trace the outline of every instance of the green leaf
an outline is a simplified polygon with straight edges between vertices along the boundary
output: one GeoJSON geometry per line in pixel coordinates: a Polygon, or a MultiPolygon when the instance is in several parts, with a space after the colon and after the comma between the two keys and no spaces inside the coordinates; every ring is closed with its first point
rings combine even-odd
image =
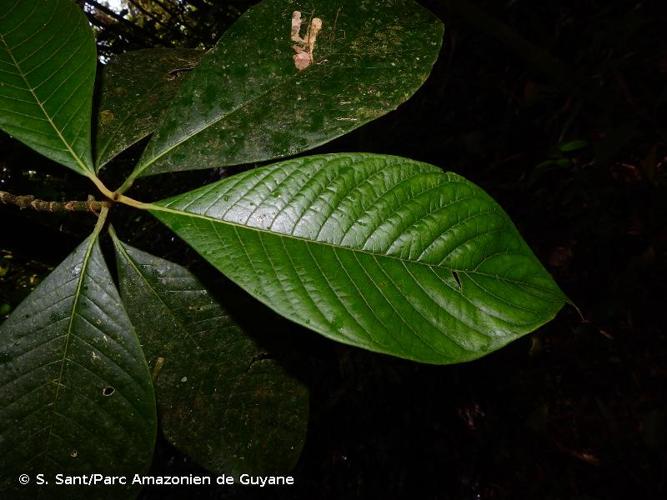
{"type": "MultiPolygon", "coordinates": [[[[119,475],[145,472],[152,458],[156,429],[155,399],[147,365],[132,326],[125,312],[101,253],[96,232],[82,244],[36,288],[0,327],[0,475],[4,488],[16,486],[19,474],[43,473],[51,488],[55,488],[55,473],[74,475],[96,473],[119,475]]],[[[92,491],[88,488],[66,490],[73,497],[118,497],[118,490],[111,487],[101,487],[92,491]]],[[[36,492],[31,488],[30,493],[34,499],[36,492]]]]}
{"type": "Polygon", "coordinates": [[[428,363],[454,363],[478,358],[533,330],[551,319],[567,300],[500,207],[478,187],[454,173],[444,173],[437,167],[397,157],[362,154],[342,154],[302,158],[247,172],[153,205],[151,212],[197,250],[207,260],[258,299],[286,317],[335,340],[373,350],[428,363]]]}
{"type": "Polygon", "coordinates": [[[92,95],[96,69],[96,49],[93,35],[83,12],[69,0],[14,0],[4,2],[0,14],[0,128],[49,158],[87,176],[92,175],[91,132],[92,95]]]}
{"type": "MultiPolygon", "coordinates": [[[[199,66],[189,74],[145,151],[133,176],[206,168],[260,161],[296,154],[327,142],[387,113],[409,98],[425,81],[440,50],[444,28],[439,20],[412,0],[395,0],[391,2],[303,0],[265,0],[242,16],[222,37],[215,48],[206,55],[199,66]],[[305,26],[313,15],[320,18],[323,24],[316,41],[313,63],[303,71],[296,69],[290,33],[292,14],[295,10],[302,11],[305,26]]],[[[303,25],[301,36],[307,31],[303,25]]]]}
{"type": "Polygon", "coordinates": [[[183,267],[130,247],[115,239],[122,297],[131,319],[137,330],[153,370],[162,430],[166,438],[198,463],[217,473],[285,473],[293,468],[303,445],[307,425],[308,403],[307,390],[243,332],[220,304],[215,301],[195,277],[183,267]]]}
{"type": "Polygon", "coordinates": [[[98,129],[96,139],[96,166],[98,170],[125,149],[151,134],[157,126],[160,114],[174,97],[184,75],[196,66],[204,53],[200,50],[155,48],[128,52],[115,57],[104,69],[102,76],[101,95],[98,116],[98,129]]]}
{"type": "Polygon", "coordinates": [[[584,140],[574,140],[569,142],[560,144],[559,149],[562,153],[571,153],[579,151],[588,147],[588,142],[584,140]]]}

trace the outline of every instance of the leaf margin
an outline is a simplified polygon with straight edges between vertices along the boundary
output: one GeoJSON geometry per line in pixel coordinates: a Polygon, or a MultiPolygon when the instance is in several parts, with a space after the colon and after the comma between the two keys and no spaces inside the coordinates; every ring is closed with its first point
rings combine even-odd
{"type": "MultiPolygon", "coordinates": [[[[444,172],[445,175],[455,176],[474,187],[499,209],[520,241],[528,250],[533,258],[555,289],[552,299],[553,304],[557,304],[544,318],[529,325],[510,336],[482,351],[473,352],[469,355],[452,360],[443,360],[425,359],[404,353],[400,354],[386,350],[368,346],[314,326],[310,321],[294,318],[285,313],[258,292],[251,290],[235,277],[224,271],[191,242],[186,239],[165,220],[168,214],[207,221],[211,226],[219,223],[237,228],[255,230],[259,233],[274,233],[232,222],[219,220],[205,215],[177,210],[168,206],[176,199],[196,192],[213,191],[212,187],[226,183],[231,183],[233,178],[240,182],[239,176],[250,176],[259,171],[283,168],[288,164],[304,160],[320,160],[340,156],[390,158],[424,166],[442,174],[443,170],[436,166],[389,155],[380,155],[361,153],[352,153],[348,154],[327,154],[303,157],[284,161],[242,173],[202,187],[188,193],[183,193],[149,205],[149,212],[192,246],[198,253],[246,291],[280,315],[286,317],[292,321],[335,341],[374,351],[420,362],[436,364],[449,364],[470,361],[480,358],[535,330],[552,320],[565,304],[572,304],[571,300],[565,295],[523,239],[510,218],[492,198],[480,188],[464,178],[452,172],[444,172]]],[[[452,281],[460,279],[452,275],[452,281]]],[[[328,243],[314,242],[326,246],[328,243]]],[[[305,242],[314,243],[306,238],[305,242]]],[[[456,268],[449,271],[461,271],[456,268]]],[[[293,237],[292,239],[298,240],[301,238],[293,237]]]]}

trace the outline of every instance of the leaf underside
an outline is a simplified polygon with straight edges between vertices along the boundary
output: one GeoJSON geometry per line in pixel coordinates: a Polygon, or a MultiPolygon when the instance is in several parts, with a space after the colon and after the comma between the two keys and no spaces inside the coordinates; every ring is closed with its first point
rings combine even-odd
{"type": "Polygon", "coordinates": [[[96,140],[96,166],[98,170],[125,149],[151,134],[157,126],[160,115],[172,100],[184,76],[196,66],[204,53],[200,50],[186,49],[153,48],[128,52],[114,57],[104,69],[102,76],[96,140]]]}
{"type": "Polygon", "coordinates": [[[443,26],[437,18],[412,0],[396,0],[388,3],[353,0],[334,2],[322,0],[265,0],[247,11],[221,38],[215,48],[206,54],[198,67],[187,76],[171,106],[161,120],[161,125],[149,143],[136,169],[136,174],[149,175],[167,172],[208,168],[268,160],[298,153],[327,142],[393,110],[412,95],[426,79],[439,52],[442,40],[443,26]],[[301,36],[305,36],[310,19],[315,16],[322,20],[323,26],[317,38],[313,63],[303,71],[297,70],[293,59],[295,53],[290,36],[292,13],[295,9],[302,11],[303,21],[301,36]]]}
{"type": "Polygon", "coordinates": [[[96,50],[94,38],[84,13],[70,0],[55,0],[46,2],[38,0],[14,0],[4,2],[0,14],[0,128],[47,157],[85,176],[93,171],[91,148],[91,120],[92,98],[96,67],[96,50]]]}
{"type": "MultiPolygon", "coordinates": [[[[152,459],[156,428],[155,401],[148,369],[141,349],[106,266],[95,235],[83,243],[39,285],[0,327],[0,473],[3,488],[16,487],[18,474],[92,473],[119,474],[143,473],[152,459]]],[[[111,487],[95,489],[95,497],[117,496],[118,491],[111,487]]],[[[77,490],[67,489],[69,496],[90,498],[90,488],[77,490]]],[[[30,494],[34,497],[35,489],[30,487],[30,494]]]]}
{"type": "Polygon", "coordinates": [[[198,463],[216,473],[285,473],[292,469],[298,458],[305,438],[308,410],[308,392],[300,383],[290,376],[242,330],[193,275],[183,267],[133,248],[115,239],[121,294],[129,315],[140,336],[145,353],[153,371],[162,431],[168,440],[198,463]]]}
{"type": "Polygon", "coordinates": [[[481,189],[460,176],[429,165],[397,157],[362,154],[340,154],[302,158],[247,172],[156,204],[150,211],[223,273],[280,314],[337,341],[418,361],[442,364],[476,359],[531,331],[553,318],[567,299],[524,241],[502,208],[481,189]]]}

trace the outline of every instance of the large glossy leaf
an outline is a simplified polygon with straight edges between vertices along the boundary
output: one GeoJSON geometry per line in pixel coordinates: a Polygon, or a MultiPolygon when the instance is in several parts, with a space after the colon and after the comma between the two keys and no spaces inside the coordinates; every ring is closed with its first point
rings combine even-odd
{"type": "Polygon", "coordinates": [[[159,203],[152,212],[221,271],[275,311],[332,339],[380,352],[431,363],[451,363],[474,359],[498,348],[550,320],[562,306],[566,298],[520,236],[505,212],[481,189],[456,174],[442,172],[439,168],[397,157],[361,154],[305,157],[250,171],[159,203]]]}
{"type": "MultiPolygon", "coordinates": [[[[49,484],[43,488],[54,488],[56,473],[77,475],[86,473],[125,474],[145,472],[151,461],[156,429],[156,414],[153,390],[147,365],[132,326],[124,310],[98,245],[97,236],[93,235],[82,244],[36,288],[0,327],[0,474],[3,488],[19,487],[29,496],[36,497],[35,473],[44,473],[49,484]],[[20,487],[17,481],[19,474],[29,474],[33,480],[30,487],[20,487]]],[[[67,488],[67,497],[118,497],[120,492],[111,486],[97,490],[88,488],[67,488]]],[[[50,492],[59,497],[65,494],[61,487],[50,492]]]]}
{"type": "Polygon", "coordinates": [[[294,466],[303,445],[307,425],[308,397],[306,389],[244,333],[219,303],[215,301],[197,279],[183,267],[123,244],[116,239],[121,293],[131,319],[139,334],[145,351],[153,370],[162,430],[167,439],[195,460],[212,471],[231,474],[287,472],[294,466]]]}
{"type": "Polygon", "coordinates": [[[90,175],[93,170],[91,147],[91,120],[92,98],[96,67],[96,49],[93,35],[85,16],[71,0],[9,0],[2,3],[0,14],[0,128],[49,158],[85,175],[90,175]]]}
{"type": "Polygon", "coordinates": [[[160,114],[171,102],[184,76],[196,66],[204,53],[202,50],[155,48],[128,52],[115,57],[104,69],[102,76],[101,95],[98,116],[98,126],[96,140],[96,169],[100,168],[125,149],[152,133],[157,125],[160,114]]]}
{"type": "Polygon", "coordinates": [[[164,172],[207,168],[265,160],[294,154],[324,143],[391,111],[413,94],[427,78],[441,46],[443,26],[433,15],[412,0],[381,2],[353,0],[265,0],[241,17],[222,37],[216,47],[205,56],[197,69],[190,73],[145,151],[134,175],[149,175],[164,172]],[[290,31],[293,10],[303,12],[302,38],[311,17],[316,16],[323,22],[313,52],[314,62],[302,71],[296,69],[290,31]]]}

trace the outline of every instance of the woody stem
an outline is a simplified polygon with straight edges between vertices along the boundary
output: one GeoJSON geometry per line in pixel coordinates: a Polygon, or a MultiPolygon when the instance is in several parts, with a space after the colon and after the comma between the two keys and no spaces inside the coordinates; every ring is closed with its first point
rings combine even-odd
{"type": "Polygon", "coordinates": [[[109,201],[98,201],[94,200],[80,201],[47,201],[38,199],[31,195],[15,195],[4,191],[0,191],[0,203],[7,205],[13,205],[22,209],[29,208],[37,211],[58,212],[90,212],[99,213],[104,207],[109,208],[113,203],[109,201]]]}

